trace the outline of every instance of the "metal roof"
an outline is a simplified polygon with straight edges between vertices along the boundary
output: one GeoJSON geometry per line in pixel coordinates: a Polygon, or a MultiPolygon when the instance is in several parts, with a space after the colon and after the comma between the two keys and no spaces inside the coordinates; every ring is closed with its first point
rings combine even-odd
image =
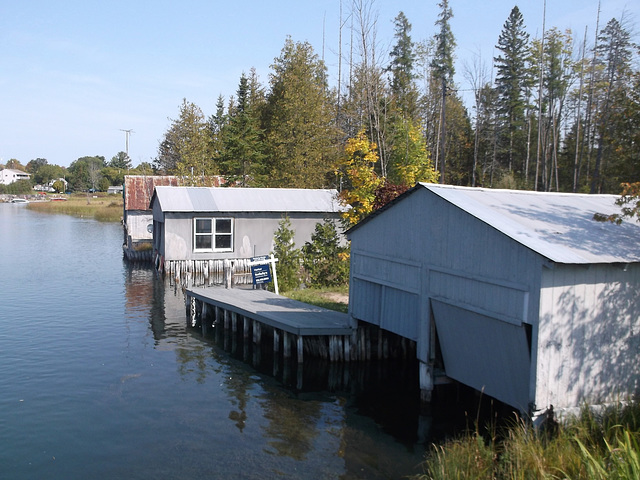
{"type": "MultiPolygon", "coordinates": [[[[124,209],[128,211],[133,210],[141,210],[145,211],[150,209],[150,203],[154,190],[155,186],[178,186],[185,181],[178,176],[169,176],[125,175],[124,180],[124,209]]],[[[205,179],[213,186],[220,186],[224,181],[220,176],[210,176],[205,179]]]]}
{"type": "Polygon", "coordinates": [[[344,210],[337,197],[337,191],[330,189],[288,189],[266,188],[206,187],[182,187],[156,186],[151,204],[157,201],[163,212],[294,212],[317,213],[336,213],[344,210]]]}
{"type": "Polygon", "coordinates": [[[155,185],[178,185],[178,178],[173,176],[148,176],[142,175],[138,176],[130,175],[126,175],[124,179],[124,210],[149,210],[149,206],[155,185]]]}
{"type": "Polygon", "coordinates": [[[618,225],[608,222],[599,222],[592,219],[595,213],[607,214],[620,213],[620,207],[615,204],[618,195],[598,195],[489,189],[428,184],[419,184],[416,188],[423,187],[534,251],[557,263],[575,264],[640,262],[640,224],[630,221],[618,225]]]}

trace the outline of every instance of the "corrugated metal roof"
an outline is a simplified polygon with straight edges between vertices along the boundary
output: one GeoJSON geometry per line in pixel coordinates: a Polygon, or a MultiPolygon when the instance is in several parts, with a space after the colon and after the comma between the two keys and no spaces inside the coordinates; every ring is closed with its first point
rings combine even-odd
{"type": "Polygon", "coordinates": [[[619,225],[592,220],[595,213],[607,214],[620,213],[620,207],[615,204],[617,196],[488,189],[428,184],[418,184],[541,255],[557,263],[578,264],[605,263],[627,263],[640,261],[640,225],[630,221],[619,225]]]}
{"type": "Polygon", "coordinates": [[[124,181],[124,209],[129,211],[132,210],[149,210],[149,206],[155,186],[160,185],[177,185],[178,181],[177,177],[171,176],[153,176],[139,175],[141,176],[126,175],[124,181]]]}
{"type": "MultiPolygon", "coordinates": [[[[124,210],[149,210],[152,196],[156,186],[177,186],[184,182],[180,177],[174,176],[158,176],[136,175],[126,175],[124,181],[124,210]]],[[[205,178],[215,186],[220,186],[223,182],[223,178],[216,176],[205,178]]]]}
{"type": "Polygon", "coordinates": [[[337,191],[330,189],[293,189],[259,188],[174,187],[156,186],[153,202],[157,200],[163,212],[286,212],[329,213],[340,212],[344,210],[337,197],[337,191]]]}

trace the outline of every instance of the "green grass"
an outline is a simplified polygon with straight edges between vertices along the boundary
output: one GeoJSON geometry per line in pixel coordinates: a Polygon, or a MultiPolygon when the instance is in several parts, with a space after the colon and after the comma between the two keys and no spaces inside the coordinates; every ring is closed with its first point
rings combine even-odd
{"type": "Polygon", "coordinates": [[[121,196],[115,195],[109,195],[102,193],[88,195],[84,194],[76,194],[65,196],[66,201],[54,201],[32,202],[27,207],[44,213],[63,214],[80,217],[91,218],[104,222],[117,222],[121,221],[123,212],[123,200],[121,196]]]}
{"type": "Polygon", "coordinates": [[[336,311],[347,313],[348,309],[348,286],[333,288],[308,288],[299,290],[284,292],[283,295],[295,300],[336,311]],[[346,303],[337,299],[339,297],[346,297],[347,297],[346,303]]]}
{"type": "Polygon", "coordinates": [[[501,432],[495,432],[492,427],[482,434],[478,429],[461,437],[450,440],[439,446],[433,446],[424,464],[424,474],[412,477],[416,480],[438,479],[527,480],[549,479],[602,480],[608,479],[619,480],[640,479],[640,406],[637,402],[628,406],[609,408],[598,414],[587,408],[576,418],[569,419],[552,434],[534,430],[528,422],[518,420],[501,432]]]}

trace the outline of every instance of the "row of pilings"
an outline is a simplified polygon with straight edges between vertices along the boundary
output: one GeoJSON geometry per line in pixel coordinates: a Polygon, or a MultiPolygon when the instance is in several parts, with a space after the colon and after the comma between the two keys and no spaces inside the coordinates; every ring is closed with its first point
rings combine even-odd
{"type": "Polygon", "coordinates": [[[351,335],[319,335],[299,336],[274,328],[248,316],[202,302],[192,297],[186,306],[187,319],[190,327],[200,330],[204,336],[213,332],[217,335],[223,335],[230,342],[243,343],[252,342],[256,348],[268,348],[275,354],[282,352],[285,359],[295,358],[299,363],[307,356],[333,362],[365,361],[394,359],[408,361],[416,359],[416,342],[392,333],[365,322],[358,322],[357,327],[351,335]]]}
{"type": "Polygon", "coordinates": [[[155,268],[166,277],[168,277],[171,285],[182,285],[187,287],[196,286],[208,286],[223,285],[230,289],[235,285],[250,285],[253,281],[250,264],[250,259],[220,259],[198,260],[164,260],[157,254],[154,261],[155,268]]]}

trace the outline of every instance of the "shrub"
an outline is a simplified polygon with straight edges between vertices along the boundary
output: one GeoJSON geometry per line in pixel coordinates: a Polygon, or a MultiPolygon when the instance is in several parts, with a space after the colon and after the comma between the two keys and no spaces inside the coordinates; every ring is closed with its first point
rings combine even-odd
{"type": "Polygon", "coordinates": [[[278,260],[277,267],[277,274],[279,290],[283,292],[296,289],[300,286],[300,250],[295,248],[294,237],[294,232],[291,228],[291,223],[289,217],[285,215],[279,223],[279,226],[274,235],[274,255],[278,260]]]}
{"type": "Polygon", "coordinates": [[[302,249],[303,255],[303,263],[308,279],[309,285],[319,287],[331,287],[345,285],[349,280],[349,247],[340,246],[335,224],[331,221],[326,219],[323,223],[317,223],[310,242],[306,242],[302,249]]]}

